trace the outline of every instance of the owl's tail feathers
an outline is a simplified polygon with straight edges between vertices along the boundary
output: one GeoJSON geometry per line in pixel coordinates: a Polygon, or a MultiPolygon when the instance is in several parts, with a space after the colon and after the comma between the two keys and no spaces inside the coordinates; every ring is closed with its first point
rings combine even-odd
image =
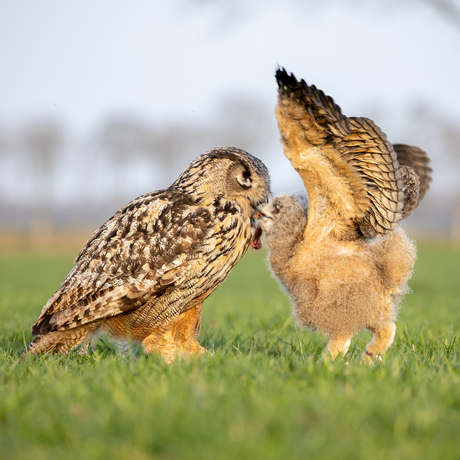
{"type": "Polygon", "coordinates": [[[50,333],[45,335],[36,336],[26,349],[25,355],[32,354],[36,355],[40,355],[48,352],[55,353],[67,353],[72,347],[72,340],[62,340],[62,334],[54,333],[50,333]]]}
{"type": "Polygon", "coordinates": [[[36,336],[29,345],[26,350],[24,355],[30,354],[43,354],[49,350],[53,349],[54,343],[47,334],[43,336],[36,336]]]}
{"type": "Polygon", "coordinates": [[[72,329],[67,331],[55,331],[42,335],[37,335],[29,345],[23,355],[33,354],[37,355],[49,352],[54,353],[65,354],[82,343],[87,337],[89,329],[81,327],[81,328],[72,329]]]}

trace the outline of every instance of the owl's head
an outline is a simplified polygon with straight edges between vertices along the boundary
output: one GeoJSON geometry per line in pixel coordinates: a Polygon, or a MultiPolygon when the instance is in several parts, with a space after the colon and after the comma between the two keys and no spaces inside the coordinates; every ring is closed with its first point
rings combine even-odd
{"type": "Polygon", "coordinates": [[[298,239],[303,232],[306,226],[308,218],[308,199],[306,193],[299,193],[292,195],[278,195],[269,203],[260,205],[257,210],[253,213],[253,218],[257,225],[256,231],[251,245],[256,249],[260,249],[262,245],[259,239],[264,235],[266,241],[274,238],[291,239],[298,239]]]}
{"type": "Polygon", "coordinates": [[[173,186],[177,187],[198,198],[202,196],[220,197],[238,201],[247,202],[249,208],[256,209],[261,203],[267,203],[270,192],[270,180],[268,170],[262,161],[241,149],[230,147],[223,147],[213,149],[205,153],[192,162],[179,178],[174,182],[173,186]]]}

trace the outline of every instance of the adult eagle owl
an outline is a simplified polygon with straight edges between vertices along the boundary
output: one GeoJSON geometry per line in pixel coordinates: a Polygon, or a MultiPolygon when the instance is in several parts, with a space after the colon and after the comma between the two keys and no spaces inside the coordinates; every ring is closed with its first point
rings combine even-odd
{"type": "Polygon", "coordinates": [[[322,92],[280,69],[276,74],[279,89],[276,114],[285,154],[303,180],[308,196],[283,195],[264,205],[254,214],[259,226],[252,245],[258,248],[261,230],[264,243],[268,250],[270,267],[290,295],[295,315],[302,326],[325,332],[329,337],[328,350],[334,360],[339,353],[345,356],[353,336],[365,327],[373,332],[373,340],[367,347],[362,359],[369,361],[383,353],[393,342],[398,305],[412,271],[416,256],[415,247],[398,225],[400,220],[410,214],[429,188],[430,176],[429,158],[423,150],[405,145],[391,145],[382,131],[369,119],[344,116],[333,100],[322,92]]]}
{"type": "Polygon", "coordinates": [[[28,347],[28,352],[41,353],[48,350],[65,353],[79,345],[85,349],[98,332],[106,332],[122,343],[130,340],[141,342],[146,353],[159,352],[169,363],[178,355],[204,354],[204,350],[197,342],[201,324],[201,311],[203,302],[224,280],[246,251],[253,236],[252,213],[259,204],[267,202],[269,193],[269,175],[266,167],[259,159],[238,148],[224,147],[211,150],[194,160],[169,188],[144,195],[125,206],[92,235],[75,260],[76,265],[46,304],[32,328],[34,339],[28,347]]]}

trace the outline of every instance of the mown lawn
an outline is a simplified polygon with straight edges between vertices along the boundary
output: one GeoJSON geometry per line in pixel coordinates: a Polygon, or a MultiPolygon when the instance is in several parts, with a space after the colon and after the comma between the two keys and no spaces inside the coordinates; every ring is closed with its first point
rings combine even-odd
{"type": "Polygon", "coordinates": [[[372,335],[364,331],[353,342],[347,358],[333,363],[321,356],[327,341],[325,337],[298,329],[291,317],[288,301],[266,269],[262,255],[253,251],[247,254],[228,279],[205,303],[200,342],[214,354],[192,362],[179,362],[170,368],[156,357],[133,353],[127,357],[117,355],[110,344],[103,340],[92,355],[83,357],[77,355],[19,358],[30,339],[30,327],[45,303],[71,268],[73,255],[0,254],[0,459],[208,459],[298,459],[302,458],[347,459],[460,459],[460,252],[445,245],[419,244],[419,256],[411,286],[414,292],[404,298],[395,342],[381,364],[370,368],[359,364],[360,355],[372,335]]]}

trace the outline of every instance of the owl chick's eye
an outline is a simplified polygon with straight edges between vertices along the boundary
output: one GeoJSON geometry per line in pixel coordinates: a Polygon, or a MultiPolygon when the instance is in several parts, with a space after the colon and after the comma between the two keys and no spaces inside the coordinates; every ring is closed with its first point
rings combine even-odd
{"type": "Polygon", "coordinates": [[[278,214],[280,211],[280,209],[276,206],[275,205],[273,212],[274,214],[278,214]]]}

